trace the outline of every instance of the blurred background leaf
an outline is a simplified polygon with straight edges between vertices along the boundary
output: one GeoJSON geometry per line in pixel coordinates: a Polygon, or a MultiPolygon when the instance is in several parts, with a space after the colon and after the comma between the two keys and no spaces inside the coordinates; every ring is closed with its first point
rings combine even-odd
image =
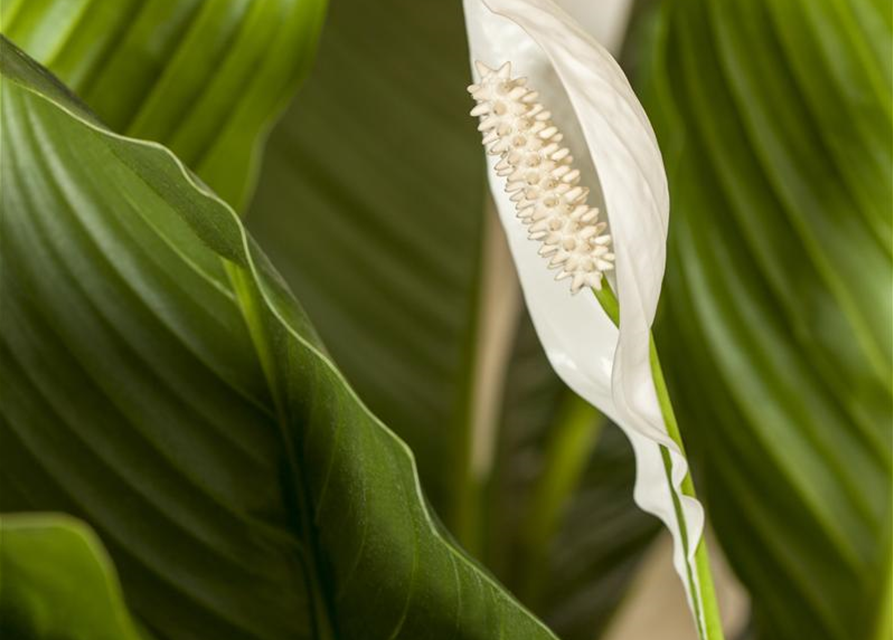
{"type": "Polygon", "coordinates": [[[365,401],[414,448],[428,497],[456,536],[565,639],[591,640],[607,622],[658,527],[656,522],[632,504],[633,457],[628,444],[612,424],[600,430],[603,419],[591,408],[574,417],[584,435],[572,455],[579,466],[543,525],[534,503],[544,475],[552,433],[563,434],[573,396],[552,372],[522,308],[501,230],[487,212],[482,151],[465,88],[471,78],[461,4],[390,0],[372,5],[356,0],[333,0],[314,74],[271,138],[248,225],[308,309],[330,351],[365,401]],[[531,549],[529,536],[541,536],[545,549],[531,549]]]}
{"type": "Polygon", "coordinates": [[[669,0],[647,26],[651,50],[642,54],[639,74],[649,115],[654,119],[671,177],[672,216],[670,265],[663,295],[664,313],[657,334],[687,438],[697,459],[713,523],[729,559],[753,596],[755,638],[853,640],[876,637],[878,620],[892,603],[881,592],[890,572],[891,446],[891,171],[891,12],[884,2],[872,0],[758,0],[723,2],[669,0]]]}
{"type": "Polygon", "coordinates": [[[69,640],[140,640],[145,636],[138,631],[125,606],[116,572],[100,541],[89,527],[82,522],[62,514],[14,514],[0,516],[0,634],[9,639],[38,638],[54,638],[69,640]]]}
{"type": "Polygon", "coordinates": [[[0,31],[54,73],[83,99],[111,129],[128,136],[152,140],[168,146],[226,201],[239,210],[247,204],[258,172],[257,161],[268,131],[308,71],[313,60],[326,6],[326,0],[35,0],[6,0],[0,8],[0,31]]]}

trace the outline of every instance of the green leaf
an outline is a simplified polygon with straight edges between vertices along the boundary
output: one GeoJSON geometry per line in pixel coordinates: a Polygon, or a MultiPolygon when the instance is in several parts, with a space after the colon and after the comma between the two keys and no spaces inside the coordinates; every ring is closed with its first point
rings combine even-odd
{"type": "Polygon", "coordinates": [[[365,408],[327,356],[304,313],[242,227],[234,211],[199,184],[167,148],[113,134],[86,115],[53,80],[9,43],[2,43],[2,282],[5,312],[0,317],[2,410],[0,464],[0,509],[66,510],[89,522],[107,543],[135,616],[164,638],[495,638],[539,639],[555,637],[445,537],[424,503],[410,450],[365,408]]]}
{"type": "Polygon", "coordinates": [[[10,638],[63,638],[69,640],[140,640],[142,636],[128,613],[115,570],[100,541],[92,530],[82,522],[61,514],[17,514],[0,517],[0,632],[10,638]]]}
{"type": "Polygon", "coordinates": [[[247,205],[256,179],[258,155],[268,131],[311,66],[326,6],[325,0],[60,0],[10,0],[3,3],[0,19],[3,33],[75,91],[112,130],[130,136],[166,144],[228,203],[240,210],[247,205]]]}
{"type": "Polygon", "coordinates": [[[486,218],[483,154],[465,88],[470,79],[464,20],[459,3],[430,4],[388,0],[373,5],[359,0],[334,1],[315,73],[272,136],[247,224],[304,303],[332,354],[365,402],[414,449],[426,493],[453,533],[530,606],[568,637],[589,640],[623,594],[641,553],[656,529],[632,502],[633,457],[630,448],[611,433],[587,461],[570,494],[556,504],[556,522],[548,537],[543,581],[544,597],[528,598],[519,569],[541,561],[519,550],[550,433],[561,419],[560,406],[571,396],[547,363],[526,314],[518,321],[520,303],[512,265],[499,280],[501,231],[486,218]],[[492,356],[496,361],[493,378],[482,379],[481,362],[492,356]],[[496,441],[496,461],[487,474],[487,438],[496,441]],[[469,459],[484,458],[484,472],[472,473],[469,459]],[[495,328],[479,321],[498,317],[495,328]],[[462,514],[474,511],[470,527],[462,514]]]}
{"type": "Polygon", "coordinates": [[[837,0],[826,2],[760,0],[752,2],[669,2],[661,18],[660,30],[645,74],[649,106],[670,169],[672,198],[671,261],[664,296],[668,306],[659,333],[660,347],[676,365],[670,381],[682,404],[680,423],[703,460],[711,518],[735,569],[752,593],[758,638],[867,639],[886,605],[881,592],[890,567],[891,467],[891,255],[891,98],[889,13],[871,0],[837,0]]]}

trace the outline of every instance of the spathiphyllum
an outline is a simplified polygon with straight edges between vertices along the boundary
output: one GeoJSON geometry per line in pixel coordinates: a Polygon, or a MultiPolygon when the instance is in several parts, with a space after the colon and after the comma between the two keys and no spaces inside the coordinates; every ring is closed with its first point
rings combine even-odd
{"type": "Polygon", "coordinates": [[[718,640],[722,633],[703,536],[705,513],[694,492],[681,440],[650,333],[664,274],[669,216],[669,194],[661,154],[647,117],[616,60],[552,0],[464,0],[474,83],[469,87],[487,155],[490,187],[512,254],[530,314],[550,364],[569,387],[612,419],[629,437],[637,458],[635,500],[645,510],[659,517],[674,535],[674,563],[687,594],[701,640],[718,640]]]}

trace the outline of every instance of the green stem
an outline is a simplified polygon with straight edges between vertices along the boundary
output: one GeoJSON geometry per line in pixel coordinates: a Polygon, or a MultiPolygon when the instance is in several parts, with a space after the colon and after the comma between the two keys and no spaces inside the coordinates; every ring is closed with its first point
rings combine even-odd
{"type": "MultiPolygon", "coordinates": [[[[699,636],[703,640],[720,640],[724,638],[709,560],[709,555],[704,536],[702,536],[697,545],[694,560],[694,572],[686,556],[687,580],[692,597],[696,624],[698,628],[699,636]],[[697,574],[697,584],[693,575],[697,574]]],[[[669,436],[685,456],[685,451],[681,435],[669,395],[653,337],[651,335],[649,349],[651,371],[660,408],[669,436]]],[[[672,482],[672,461],[667,447],[661,447],[661,453],[684,549],[688,549],[688,532],[680,497],[674,488],[672,482]]],[[[613,323],[619,327],[620,315],[619,302],[606,280],[601,289],[593,292],[604,310],[613,323]]],[[[697,498],[693,481],[689,472],[681,483],[681,493],[685,496],[697,498]]]]}
{"type": "Polygon", "coordinates": [[[569,498],[578,486],[604,426],[604,419],[596,409],[576,395],[569,394],[559,413],[559,418],[550,430],[543,468],[537,480],[520,532],[520,542],[522,558],[519,564],[518,595],[527,606],[536,610],[541,589],[546,577],[549,542],[559,527],[569,498]]]}

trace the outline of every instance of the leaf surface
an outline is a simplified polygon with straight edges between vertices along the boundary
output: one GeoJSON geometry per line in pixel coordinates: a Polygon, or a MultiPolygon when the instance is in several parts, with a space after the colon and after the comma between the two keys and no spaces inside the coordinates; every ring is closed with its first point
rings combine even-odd
{"type": "Polygon", "coordinates": [[[256,177],[258,156],[270,127],[310,69],[327,2],[321,0],[9,0],[0,11],[0,24],[5,35],[70,86],[112,130],[133,137],[152,140],[167,145],[227,202],[241,211],[248,203],[256,177]]]}

